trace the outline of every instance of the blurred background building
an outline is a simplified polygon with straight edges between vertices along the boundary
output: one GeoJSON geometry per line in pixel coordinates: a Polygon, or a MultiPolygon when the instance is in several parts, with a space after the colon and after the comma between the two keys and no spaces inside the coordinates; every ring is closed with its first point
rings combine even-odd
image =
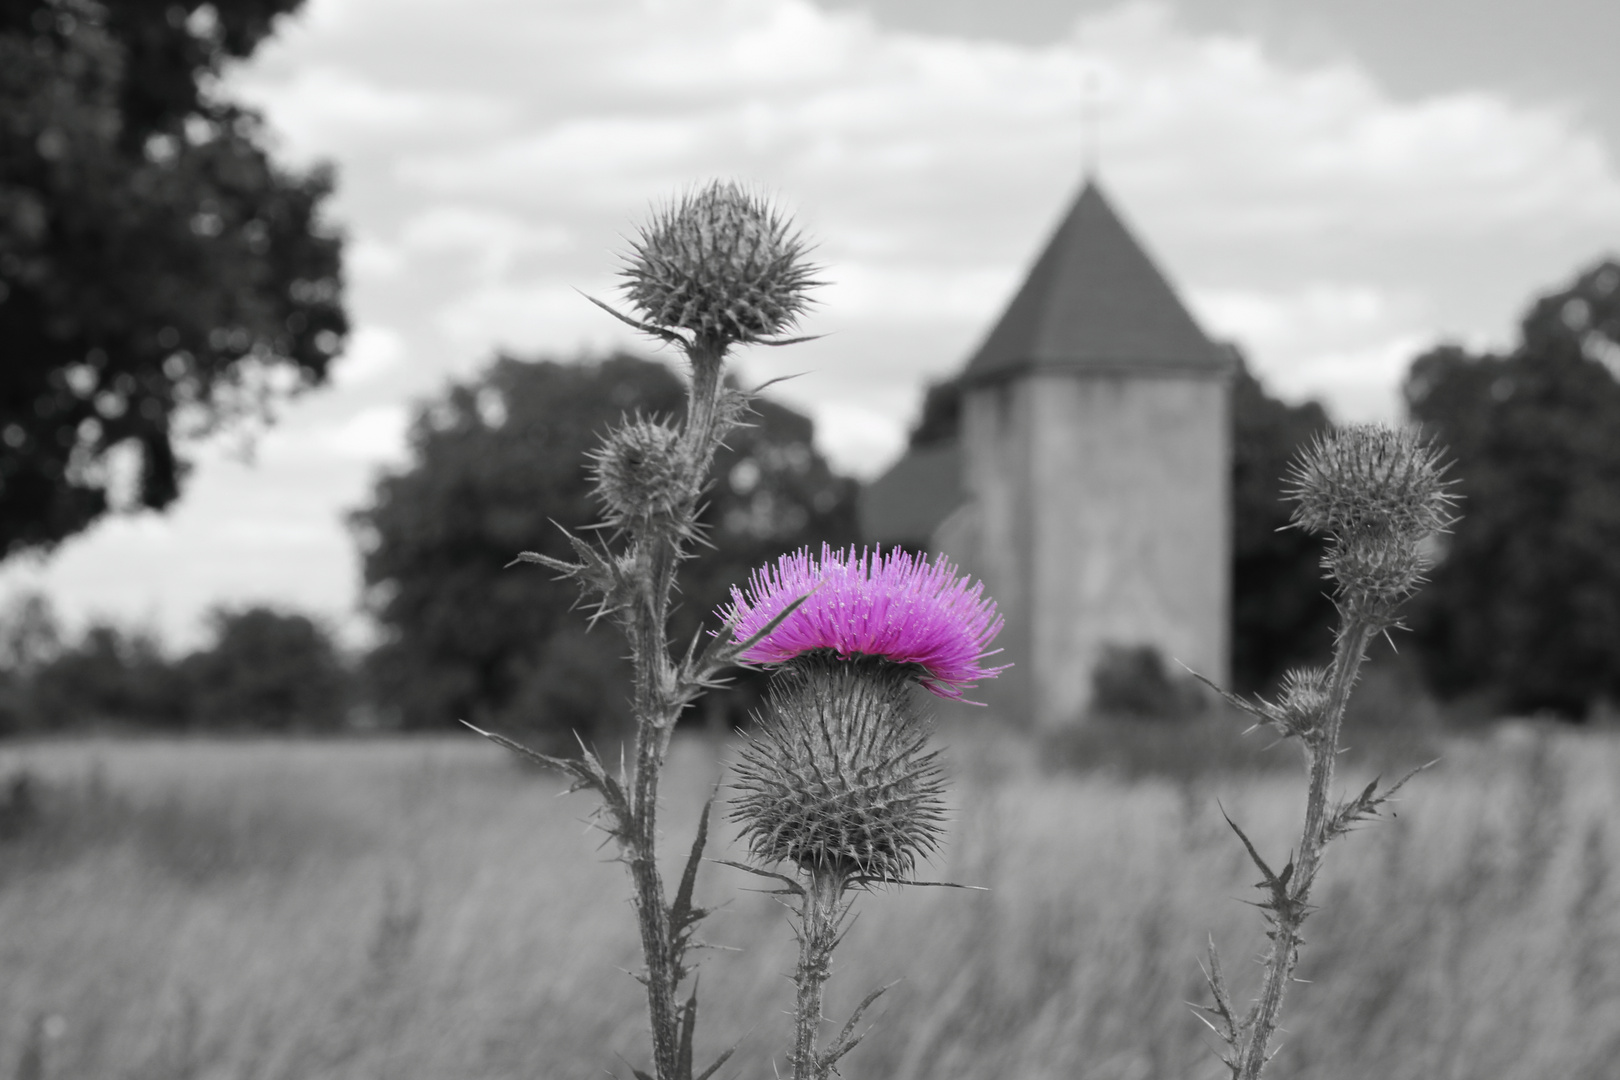
{"type": "Polygon", "coordinates": [[[1088,180],[1013,298],[957,379],[957,427],[915,448],[862,492],[859,506],[866,539],[942,552],[984,581],[1007,622],[1000,644],[1016,667],[980,692],[1006,713],[1046,729],[1073,722],[1086,713],[1098,664],[1107,650],[1150,648],[1224,684],[1227,678],[1230,623],[1231,355],[1210,342],[1093,178],[1088,180]]]}

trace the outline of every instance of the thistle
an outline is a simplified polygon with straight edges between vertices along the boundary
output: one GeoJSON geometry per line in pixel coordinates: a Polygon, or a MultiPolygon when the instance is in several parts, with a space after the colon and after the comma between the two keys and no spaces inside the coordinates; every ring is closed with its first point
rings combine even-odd
{"type": "Polygon", "coordinates": [[[1371,424],[1350,426],[1317,438],[1294,465],[1287,480],[1286,496],[1297,504],[1292,516],[1295,526],[1339,539],[1360,536],[1384,536],[1418,539],[1446,529],[1452,522],[1450,510],[1455,498],[1449,494],[1438,451],[1413,428],[1394,429],[1371,424]]]}
{"type": "Polygon", "coordinates": [[[664,208],[640,231],[622,272],[624,295],[646,323],[668,330],[683,329],[723,350],[729,344],[768,341],[792,327],[808,305],[808,290],[818,284],[803,238],[763,200],[733,183],[715,183],[664,208]]]}
{"type": "Polygon", "coordinates": [[[1307,449],[1290,473],[1287,494],[1295,503],[1293,526],[1327,534],[1324,574],[1332,582],[1339,621],[1331,666],[1288,672],[1277,700],[1245,700],[1222,692],[1226,699],[1303,746],[1309,772],[1305,820],[1297,848],[1280,871],[1274,871],[1235,822],[1228,821],[1262,875],[1260,908],[1266,913],[1271,944],[1262,961],[1264,973],[1260,995],[1242,1017],[1235,1011],[1211,940],[1206,975],[1214,1000],[1207,1022],[1230,1048],[1223,1058],[1235,1080],[1258,1080],[1268,1060],[1286,987],[1292,979],[1302,943],[1301,927],[1312,909],[1309,896],[1329,842],[1376,816],[1417,770],[1380,790],[1376,780],[1356,796],[1333,803],[1329,799],[1342,722],[1351,691],[1372,639],[1397,627],[1397,607],[1422,581],[1433,537],[1451,526],[1453,501],[1437,449],[1412,430],[1367,425],[1345,428],[1322,437],[1307,449]]]}
{"type": "Polygon", "coordinates": [[[1429,556],[1424,542],[1451,526],[1454,498],[1449,492],[1437,451],[1415,430],[1363,425],[1349,427],[1317,439],[1295,465],[1288,479],[1287,496],[1297,503],[1292,517],[1294,526],[1326,535],[1329,543],[1322,567],[1336,586],[1340,609],[1350,606],[1353,619],[1389,625],[1398,604],[1422,582],[1429,556]]]}
{"type": "Polygon", "coordinates": [[[796,876],[749,868],[785,883],[784,893],[794,896],[800,955],[794,978],[798,991],[791,1062],[795,1080],[825,1080],[860,1040],[854,1029],[881,989],[866,997],[829,1048],[817,1049],[823,987],[831,971],[831,958],[854,902],[849,891],[880,883],[908,884],[918,861],[938,847],[943,813],[943,778],[936,754],[928,751],[915,686],[948,698],[1004,669],[983,667],[987,647],[1001,626],[993,603],[942,559],[930,564],[904,553],[836,553],[824,547],[819,562],[803,550],[753,574],[747,591],[736,590],[725,618],[739,636],[758,626],[745,658],[779,665],[756,731],[743,744],[731,815],[756,862],[791,865],[796,876]]]}
{"type": "Polygon", "coordinates": [[[716,639],[707,650],[673,654],[666,632],[676,569],[699,534],[698,513],[717,447],[747,412],[747,396],[725,386],[721,373],[728,348],[739,343],[788,344],[778,336],[808,307],[807,290],[816,284],[800,235],[762,200],[729,183],[715,183],[657,212],[625,259],[626,292],[640,320],[593,300],[616,318],[682,349],[690,369],[686,412],[676,424],[633,417],[608,433],[591,459],[590,474],[606,528],[596,544],[570,535],[575,562],[523,551],[516,560],[543,565],[578,583],[594,619],[610,618],[626,638],[633,667],[634,743],[629,759],[612,775],[588,747],[571,759],[539,754],[500,736],[484,733],[501,745],[570,774],[577,788],[595,789],[604,803],[601,822],[630,872],[646,970],[639,976],[646,989],[653,1042],[653,1078],[636,1069],[641,1080],[705,1080],[730,1056],[730,1050],[694,1077],[693,1043],[697,1006],[695,991],[681,1001],[679,989],[691,970],[686,959],[697,923],[708,913],[694,902],[694,886],[707,836],[707,806],[672,901],[658,866],[657,818],[659,775],[679,715],[757,642],[748,637],[716,639]]]}
{"type": "Polygon", "coordinates": [[[845,659],[869,655],[910,670],[923,686],[941,697],[958,699],[981,680],[997,676],[1005,667],[984,667],[988,646],[1003,626],[992,601],[983,596],[982,585],[956,576],[956,568],[942,557],[931,563],[896,548],[888,552],[834,552],[824,544],[819,562],[805,548],[753,572],[746,591],[732,588],[732,606],[721,614],[740,637],[755,634],[804,598],[778,626],[741,655],[748,663],[777,664],[816,650],[828,650],[845,659]]]}

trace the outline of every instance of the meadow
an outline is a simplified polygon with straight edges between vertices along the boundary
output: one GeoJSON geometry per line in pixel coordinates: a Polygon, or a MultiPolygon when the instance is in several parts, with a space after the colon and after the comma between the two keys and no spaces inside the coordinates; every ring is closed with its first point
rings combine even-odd
{"type": "MultiPolygon", "coordinates": [[[[70,741],[5,744],[0,757],[0,1079],[106,1080],[543,1080],[629,1074],[648,1052],[638,946],[624,873],[589,822],[592,799],[472,738],[329,741],[70,741]]],[[[840,1020],[870,988],[891,983],[867,1040],[843,1065],[849,1080],[1207,1079],[1224,1075],[1209,1034],[1186,1003],[1207,1000],[1198,963],[1212,934],[1241,1000],[1251,989],[1263,925],[1248,900],[1256,874],[1222,818],[1222,807],[1280,862],[1293,837],[1303,787],[1289,746],[1272,750],[1282,768],[1052,770],[1048,750],[992,730],[983,720],[941,731],[954,775],[952,833],[928,876],[988,887],[986,892],[907,887],[866,895],[834,971],[827,1014],[840,1020]]],[[[1486,735],[1441,739],[1441,762],[1411,783],[1394,819],[1363,829],[1331,850],[1271,1076],[1298,1078],[1614,1080],[1620,1054],[1620,740],[1517,724],[1486,735]]],[[[698,899],[725,904],[705,925],[698,1054],[740,1045],[721,1077],[773,1077],[791,1027],[793,944],[782,906],[739,871],[709,866],[698,899]]],[[[666,776],[665,849],[673,868],[727,748],[695,736],[677,740],[666,776]]],[[[715,857],[738,857],[731,828],[717,818],[715,857]]],[[[1371,779],[1369,763],[1349,761],[1343,787],[1371,779]]]]}

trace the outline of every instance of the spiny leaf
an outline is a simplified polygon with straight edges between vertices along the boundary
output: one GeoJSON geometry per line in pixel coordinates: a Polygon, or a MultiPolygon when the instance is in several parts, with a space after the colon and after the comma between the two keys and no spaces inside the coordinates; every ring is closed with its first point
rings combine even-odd
{"type": "Polygon", "coordinates": [[[1266,709],[1266,703],[1262,701],[1251,701],[1230,692],[1201,673],[1178,661],[1176,662],[1191,676],[1208,687],[1230,705],[1266,723],[1273,723],[1275,719],[1266,709]]]}
{"type": "Polygon", "coordinates": [[[871,876],[858,876],[850,878],[849,883],[852,887],[866,887],[878,885],[889,885],[950,888],[963,890],[988,892],[992,891],[989,887],[948,882],[916,880],[912,879],[871,876]]]}
{"type": "Polygon", "coordinates": [[[727,866],[744,871],[757,876],[771,878],[785,883],[785,888],[776,892],[785,894],[804,896],[804,889],[797,881],[785,875],[766,870],[742,863],[729,860],[711,860],[717,864],[727,866]]]}
{"type": "Polygon", "coordinates": [[[1376,792],[1379,778],[1375,778],[1358,796],[1338,804],[1331,815],[1324,821],[1322,832],[1324,841],[1348,833],[1358,823],[1377,817],[1380,810],[1415,774],[1432,766],[1435,762],[1431,761],[1411,770],[1381,793],[1376,792]]]}
{"type": "Polygon", "coordinates": [[[681,335],[665,328],[642,322],[621,313],[606,303],[577,289],[576,290],[589,301],[622,322],[645,333],[662,339],[669,343],[686,349],[690,343],[681,335]]]}
{"type": "Polygon", "coordinates": [[[676,891],[676,902],[669,907],[669,925],[678,932],[701,918],[692,914],[698,909],[692,907],[692,888],[697,886],[698,865],[703,859],[703,845],[708,844],[708,821],[715,797],[719,794],[719,784],[715,784],[708,797],[703,802],[703,808],[698,815],[698,835],[692,838],[692,852],[687,857],[687,865],[680,875],[680,887],[676,891]]]}
{"type": "Polygon", "coordinates": [[[522,551],[511,561],[502,568],[508,569],[521,563],[537,564],[556,571],[560,574],[570,577],[577,575],[582,568],[577,564],[569,563],[555,558],[531,551],[522,551]]]}
{"type": "Polygon", "coordinates": [[[595,779],[580,761],[556,757],[542,753],[497,733],[482,729],[464,720],[458,720],[461,724],[482,737],[537,764],[557,769],[577,778],[580,786],[595,786],[595,779]]]}
{"type": "Polygon", "coordinates": [[[616,825],[620,828],[630,819],[630,806],[622,785],[606,770],[593,750],[585,744],[583,738],[575,731],[575,736],[581,748],[581,762],[590,773],[591,783],[601,794],[608,807],[617,817],[616,825]]]}
{"type": "Polygon", "coordinates": [[[822,1069],[829,1070],[843,1057],[851,1051],[865,1038],[866,1032],[856,1035],[854,1031],[864,1013],[876,1000],[896,983],[890,983],[875,990],[868,994],[855,1009],[832,1044],[822,1057],[820,1062],[822,1069]]]}
{"type": "Polygon", "coordinates": [[[709,1080],[725,1062],[731,1058],[737,1049],[736,1044],[720,1054],[718,1058],[701,1073],[692,1080],[709,1080]]]}
{"type": "Polygon", "coordinates": [[[692,1043],[698,1009],[697,1002],[698,985],[694,978],[693,989],[682,1010],[681,1023],[677,1052],[676,1073],[677,1080],[691,1076],[692,1068],[692,1043]]]}
{"type": "Polygon", "coordinates": [[[729,626],[713,638],[698,658],[696,665],[683,672],[683,680],[699,681],[727,667],[736,665],[739,657],[772,633],[808,599],[810,593],[794,600],[755,633],[743,641],[728,640],[733,628],[729,626]]]}
{"type": "Polygon", "coordinates": [[[1223,975],[1215,943],[1211,934],[1208,939],[1208,953],[1209,967],[1203,974],[1215,1000],[1215,1005],[1196,1007],[1220,1017],[1224,1022],[1225,1030],[1221,1031],[1205,1017],[1199,1017],[1229,1044],[1235,1046],[1239,1037],[1240,1025],[1234,1013],[1223,975]]]}
{"type": "Polygon", "coordinates": [[[828,335],[822,334],[816,334],[785,338],[754,338],[748,343],[774,347],[778,347],[818,340],[828,335]]]}
{"type": "MultiPolygon", "coordinates": [[[[1260,855],[1250,840],[1237,824],[1227,815],[1222,806],[1221,811],[1225,819],[1244,845],[1252,860],[1262,873],[1264,879],[1262,885],[1278,893],[1281,889],[1282,881],[1270,868],[1260,855]]],[[[1291,862],[1287,870],[1291,874],[1292,866],[1291,862]]]]}

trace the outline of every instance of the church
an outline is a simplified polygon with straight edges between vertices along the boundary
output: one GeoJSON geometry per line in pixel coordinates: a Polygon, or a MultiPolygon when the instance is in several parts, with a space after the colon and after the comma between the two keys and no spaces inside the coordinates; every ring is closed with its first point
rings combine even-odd
{"type": "Polygon", "coordinates": [[[1000,660],[1016,665],[977,693],[996,713],[1037,729],[1052,730],[1084,720],[1097,664],[1110,647],[1153,647],[1172,668],[1178,662],[1220,683],[1228,672],[1231,572],[1231,355],[1207,337],[1094,179],[1088,180],[1010,302],[956,378],[959,401],[955,435],[918,445],[861,493],[860,516],[867,541],[940,552],[983,582],[1005,619],[1000,660]]]}

